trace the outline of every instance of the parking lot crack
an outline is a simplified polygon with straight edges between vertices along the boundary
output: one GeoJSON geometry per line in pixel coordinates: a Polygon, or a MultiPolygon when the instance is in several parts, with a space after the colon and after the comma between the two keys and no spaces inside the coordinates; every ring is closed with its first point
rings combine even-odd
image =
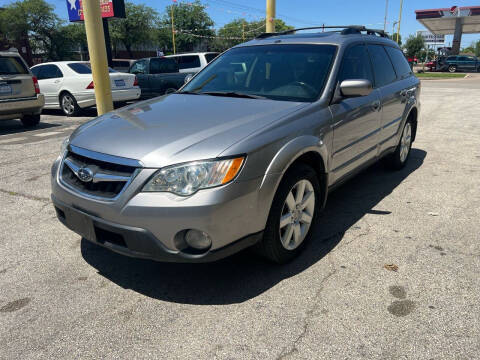
{"type": "Polygon", "coordinates": [[[331,272],[326,275],[320,282],[319,286],[315,293],[315,300],[312,305],[305,313],[304,321],[302,326],[302,330],[293,342],[291,346],[287,346],[283,348],[276,360],[283,360],[289,358],[298,352],[298,345],[305,337],[311,324],[311,317],[313,316],[318,305],[318,300],[324,288],[326,283],[332,276],[336,274],[337,270],[334,268],[331,272]]]}
{"type": "Polygon", "coordinates": [[[12,196],[20,197],[25,198],[31,200],[37,201],[45,203],[49,203],[50,201],[50,199],[46,197],[41,197],[33,195],[21,193],[0,188],[0,193],[3,193],[12,196]]]}

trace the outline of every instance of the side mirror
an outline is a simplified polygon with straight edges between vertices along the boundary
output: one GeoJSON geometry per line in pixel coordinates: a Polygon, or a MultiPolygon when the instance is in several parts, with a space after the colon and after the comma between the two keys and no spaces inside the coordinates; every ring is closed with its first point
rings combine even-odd
{"type": "Polygon", "coordinates": [[[188,74],[187,74],[184,80],[184,82],[185,84],[189,82],[193,77],[194,75],[190,73],[188,74]]]}
{"type": "Polygon", "coordinates": [[[349,80],[345,80],[341,82],[340,86],[340,90],[341,94],[345,97],[354,97],[367,96],[372,92],[373,88],[372,84],[370,80],[362,79],[353,79],[349,80]]]}

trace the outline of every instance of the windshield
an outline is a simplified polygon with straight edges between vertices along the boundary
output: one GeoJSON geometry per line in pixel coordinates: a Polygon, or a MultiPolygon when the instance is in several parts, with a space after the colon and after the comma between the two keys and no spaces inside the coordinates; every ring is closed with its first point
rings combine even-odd
{"type": "Polygon", "coordinates": [[[322,92],[337,48],[332,45],[318,45],[288,44],[286,45],[273,45],[253,46],[234,48],[228,51],[214,61],[194,78],[183,88],[181,92],[206,93],[231,93],[252,95],[277,100],[298,101],[311,102],[316,100],[322,92]]]}
{"type": "MultiPolygon", "coordinates": [[[[91,67],[89,63],[69,63],[68,65],[71,69],[80,74],[92,74],[92,72],[91,67]]],[[[117,72],[117,71],[111,68],[109,68],[109,72],[112,73],[117,72]]]]}

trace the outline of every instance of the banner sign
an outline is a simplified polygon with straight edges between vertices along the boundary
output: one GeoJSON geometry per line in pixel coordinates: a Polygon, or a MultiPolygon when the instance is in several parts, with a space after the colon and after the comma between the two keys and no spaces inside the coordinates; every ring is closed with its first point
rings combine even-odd
{"type": "MultiPolygon", "coordinates": [[[[99,0],[101,9],[102,18],[125,18],[125,9],[124,0],[99,0]]],[[[82,0],[66,0],[68,13],[70,22],[84,21],[84,17],[82,5],[82,0]]]]}
{"type": "Polygon", "coordinates": [[[425,44],[432,45],[443,45],[445,41],[445,35],[436,35],[428,31],[417,31],[417,36],[421,35],[425,43],[425,44]]]}

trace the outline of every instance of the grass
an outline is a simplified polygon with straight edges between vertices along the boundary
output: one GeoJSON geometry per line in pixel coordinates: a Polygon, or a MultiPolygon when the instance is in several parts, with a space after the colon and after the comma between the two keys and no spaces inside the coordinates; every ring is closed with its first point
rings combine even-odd
{"type": "Polygon", "coordinates": [[[427,72],[425,73],[415,73],[415,75],[419,78],[463,78],[467,75],[466,74],[460,73],[453,73],[433,72],[427,72]]]}

